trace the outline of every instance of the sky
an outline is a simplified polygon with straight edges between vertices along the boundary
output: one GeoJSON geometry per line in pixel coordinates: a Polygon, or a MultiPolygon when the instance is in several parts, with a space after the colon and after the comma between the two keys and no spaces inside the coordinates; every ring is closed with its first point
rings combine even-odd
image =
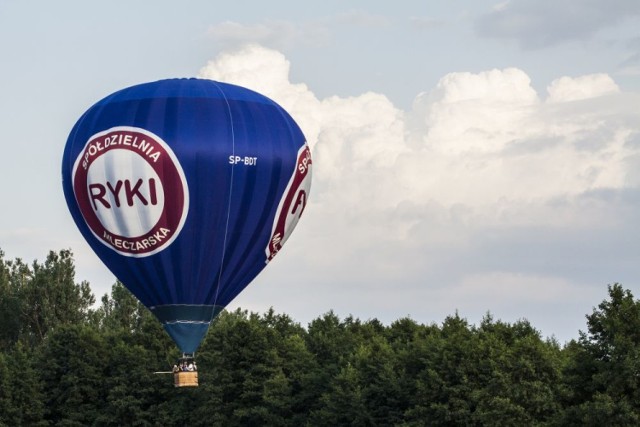
{"type": "Polygon", "coordinates": [[[476,324],[488,313],[506,323],[526,319],[544,335],[564,343],[586,330],[586,317],[607,295],[607,284],[620,283],[640,298],[640,4],[637,0],[571,0],[345,1],[301,2],[123,1],[98,2],[0,0],[0,248],[8,259],[43,262],[49,250],[72,249],[78,282],[88,280],[98,300],[116,281],[81,238],[66,207],[61,184],[61,158],[68,134],[79,116],[95,102],[124,87],[171,77],[201,77],[245,86],[274,99],[290,113],[303,130],[313,154],[313,184],[306,212],[281,252],[229,307],[265,312],[270,306],[304,325],[332,309],[338,315],[391,322],[407,316],[422,324],[438,323],[456,313],[476,324]]]}

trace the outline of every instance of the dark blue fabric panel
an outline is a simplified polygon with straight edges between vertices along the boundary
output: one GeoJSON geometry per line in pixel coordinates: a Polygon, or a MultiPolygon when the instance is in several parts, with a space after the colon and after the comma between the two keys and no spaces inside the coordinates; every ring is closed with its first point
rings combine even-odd
{"type": "Polygon", "coordinates": [[[179,304],[177,305],[167,305],[151,307],[150,310],[162,323],[170,323],[180,321],[204,322],[209,323],[225,308],[220,306],[206,305],[187,305],[179,304]]]}
{"type": "Polygon", "coordinates": [[[191,354],[195,353],[206,334],[210,323],[168,323],[163,325],[164,328],[174,341],[182,352],[191,354]]]}

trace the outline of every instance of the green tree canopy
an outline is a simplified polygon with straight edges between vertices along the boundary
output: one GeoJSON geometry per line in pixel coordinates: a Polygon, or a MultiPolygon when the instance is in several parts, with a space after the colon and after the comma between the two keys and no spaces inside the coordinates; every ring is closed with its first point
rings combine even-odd
{"type": "Polygon", "coordinates": [[[199,388],[174,389],[171,375],[155,373],[168,371],[180,354],[158,320],[117,281],[97,305],[87,282],[76,283],[72,253],[66,250],[49,253],[44,263],[6,260],[0,252],[0,426],[40,425],[171,426],[196,425],[233,426],[321,426],[330,425],[387,426],[462,425],[477,426],[582,425],[640,425],[640,302],[619,284],[608,286],[608,296],[587,317],[587,330],[562,347],[554,339],[545,339],[525,318],[509,324],[487,314],[477,326],[455,312],[440,324],[424,325],[406,317],[385,325],[373,318],[365,321],[349,316],[342,318],[330,311],[311,321],[306,327],[272,309],[263,314],[244,311],[222,312],[209,331],[197,355],[199,388]]]}

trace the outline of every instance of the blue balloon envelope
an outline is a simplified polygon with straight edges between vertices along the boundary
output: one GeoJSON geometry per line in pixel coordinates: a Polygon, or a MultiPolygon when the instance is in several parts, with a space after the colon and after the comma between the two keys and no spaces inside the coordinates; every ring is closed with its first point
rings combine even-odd
{"type": "Polygon", "coordinates": [[[305,208],[311,183],[311,156],[302,131],[285,110],[267,97],[242,87],[209,80],[191,79],[171,79],[134,86],[117,92],[98,102],[82,115],[71,131],[64,151],[62,167],[63,189],[70,212],[81,233],[98,256],[113,273],[158,318],[183,353],[194,353],[215,316],[243,290],[278,252],[293,230],[305,208]]]}

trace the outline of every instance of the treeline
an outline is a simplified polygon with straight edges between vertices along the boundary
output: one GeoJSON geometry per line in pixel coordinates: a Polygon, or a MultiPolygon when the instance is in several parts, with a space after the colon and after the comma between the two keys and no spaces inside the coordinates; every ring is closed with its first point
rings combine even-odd
{"type": "Polygon", "coordinates": [[[587,316],[586,332],[564,346],[544,337],[525,320],[510,324],[487,316],[476,326],[455,314],[438,324],[424,325],[404,317],[387,326],[376,320],[341,319],[330,311],[303,327],[283,313],[224,312],[212,326],[198,353],[199,388],[174,389],[171,375],[153,374],[157,371],[169,371],[179,354],[159,323],[117,282],[97,305],[87,282],[76,283],[72,253],[66,251],[50,252],[44,264],[7,260],[0,251],[0,426],[174,426],[193,425],[222,426],[419,426],[640,425],[640,302],[618,284],[609,286],[607,298],[587,316]]]}

